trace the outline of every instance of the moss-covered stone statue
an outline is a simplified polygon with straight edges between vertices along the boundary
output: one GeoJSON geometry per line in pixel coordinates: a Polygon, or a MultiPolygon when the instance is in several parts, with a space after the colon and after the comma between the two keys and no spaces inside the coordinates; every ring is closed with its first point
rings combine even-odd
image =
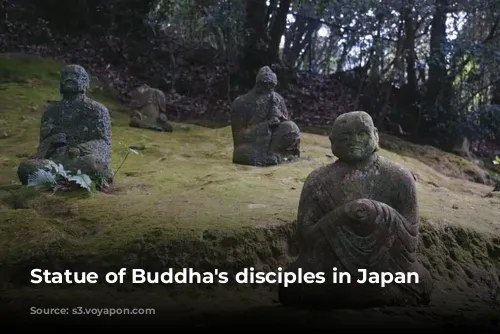
{"type": "Polygon", "coordinates": [[[62,100],[49,106],[44,112],[41,119],[40,140],[38,150],[34,156],[20,164],[18,171],[18,176],[23,185],[27,185],[30,174],[41,168],[48,167],[48,162],[52,161],[58,164],[62,164],[67,171],[77,172],[78,170],[94,179],[98,187],[110,183],[112,174],[110,166],[111,158],[111,124],[110,115],[106,107],[86,96],[86,91],[89,86],[89,77],[85,69],[78,65],[69,65],[62,70],[60,84],[60,92],[62,96],[62,100]]]}
{"type": "Polygon", "coordinates": [[[236,98],[231,107],[231,119],[234,148],[233,155],[233,163],[254,166],[263,166],[276,165],[286,162],[296,161],[300,156],[300,131],[297,125],[290,120],[284,100],[274,89],[278,83],[276,74],[266,65],[259,70],[254,88],[246,94],[236,98]]]}
{"type": "Polygon", "coordinates": [[[324,272],[326,280],[323,284],[295,284],[279,287],[279,298],[282,304],[291,306],[329,308],[358,308],[388,305],[420,305],[429,303],[433,285],[430,273],[417,260],[417,246],[419,238],[419,212],[415,182],[411,173],[402,167],[378,155],[378,133],[370,116],[361,110],[340,115],[334,122],[330,137],[332,153],[338,158],[336,162],[313,171],[306,180],[299,201],[297,229],[300,251],[298,258],[286,271],[297,272],[324,272]],[[392,275],[394,281],[382,286],[382,278],[387,282],[392,275]]]}
{"type": "Polygon", "coordinates": [[[164,94],[161,90],[149,87],[149,86],[145,84],[136,88],[131,94],[131,107],[134,111],[131,115],[129,125],[132,127],[141,128],[158,131],[169,132],[173,131],[172,125],[168,120],[166,114],[166,98],[164,94]]]}

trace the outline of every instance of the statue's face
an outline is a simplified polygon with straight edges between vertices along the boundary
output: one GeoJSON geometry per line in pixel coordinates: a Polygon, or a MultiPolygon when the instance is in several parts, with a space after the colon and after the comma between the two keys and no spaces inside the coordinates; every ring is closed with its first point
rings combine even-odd
{"type": "Polygon", "coordinates": [[[269,90],[274,90],[276,86],[277,85],[271,82],[263,82],[261,86],[262,86],[268,89],[269,90]]]}
{"type": "Polygon", "coordinates": [[[350,162],[359,161],[369,157],[378,149],[378,131],[374,126],[371,118],[367,113],[361,112],[352,112],[341,115],[335,120],[330,137],[332,153],[341,160],[350,162]]]}
{"type": "Polygon", "coordinates": [[[61,72],[60,90],[62,94],[85,93],[89,86],[89,80],[88,75],[84,68],[78,65],[69,65],[61,72]]]}
{"type": "Polygon", "coordinates": [[[269,89],[270,90],[274,90],[277,85],[277,81],[274,74],[273,73],[274,77],[269,77],[263,78],[265,79],[261,81],[261,85],[269,89]]]}

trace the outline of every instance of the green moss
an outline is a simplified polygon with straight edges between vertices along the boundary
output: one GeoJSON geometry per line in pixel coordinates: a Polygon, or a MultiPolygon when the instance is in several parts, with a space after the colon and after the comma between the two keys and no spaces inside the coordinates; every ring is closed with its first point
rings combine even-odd
{"type": "Polygon", "coordinates": [[[32,57],[19,58],[15,57],[0,57],[0,77],[7,82],[23,82],[27,83],[40,81],[43,82],[52,82],[58,80],[61,64],[55,60],[51,59],[32,57]]]}
{"type": "Polygon", "coordinates": [[[401,156],[409,157],[423,163],[437,171],[443,175],[450,177],[457,178],[479,182],[487,182],[486,177],[486,172],[472,162],[450,153],[443,151],[431,146],[423,146],[407,142],[397,137],[381,133],[380,138],[381,146],[386,149],[401,156]]]}

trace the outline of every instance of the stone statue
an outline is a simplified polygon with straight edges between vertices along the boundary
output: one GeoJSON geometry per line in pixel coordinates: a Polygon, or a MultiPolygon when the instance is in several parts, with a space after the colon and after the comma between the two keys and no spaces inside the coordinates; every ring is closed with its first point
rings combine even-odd
{"type": "Polygon", "coordinates": [[[260,68],[256,78],[256,84],[252,90],[236,99],[231,106],[231,119],[234,148],[233,155],[233,163],[255,166],[263,166],[276,165],[286,162],[296,161],[300,156],[300,131],[297,125],[290,120],[284,100],[274,89],[278,83],[276,74],[267,66],[260,68]]]}
{"type": "Polygon", "coordinates": [[[34,156],[20,164],[18,171],[18,176],[22,184],[26,185],[30,174],[41,168],[46,167],[49,161],[64,165],[66,171],[78,172],[78,170],[94,179],[98,178],[106,183],[111,182],[112,171],[110,167],[111,157],[111,122],[109,113],[106,107],[86,96],[86,91],[89,86],[89,77],[85,69],[78,65],[69,65],[62,70],[60,84],[61,101],[51,104],[44,112],[41,119],[40,140],[38,150],[34,156]]]}
{"type": "Polygon", "coordinates": [[[138,87],[132,92],[131,107],[134,110],[131,116],[129,126],[134,127],[167,132],[172,132],[173,130],[171,123],[169,122],[165,113],[166,111],[166,98],[164,94],[161,90],[149,87],[149,86],[145,84],[138,87]]]}
{"type": "Polygon", "coordinates": [[[411,173],[402,167],[378,155],[378,133],[369,114],[360,111],[341,114],[334,122],[330,138],[332,152],[338,158],[336,162],[313,171],[306,180],[301,195],[298,211],[297,234],[299,245],[299,256],[287,271],[296,272],[300,271],[317,273],[324,272],[326,280],[323,284],[295,284],[279,287],[279,298],[282,304],[290,306],[330,308],[357,308],[390,305],[420,305],[429,303],[433,285],[430,273],[417,260],[416,254],[419,237],[419,215],[415,181],[411,173]],[[394,281],[384,287],[375,281],[376,275],[365,283],[358,283],[358,279],[364,282],[366,274],[359,269],[364,269],[369,273],[384,273],[386,278],[393,274],[394,281]],[[418,283],[414,275],[410,277],[400,276],[411,272],[418,273],[418,283]]]}

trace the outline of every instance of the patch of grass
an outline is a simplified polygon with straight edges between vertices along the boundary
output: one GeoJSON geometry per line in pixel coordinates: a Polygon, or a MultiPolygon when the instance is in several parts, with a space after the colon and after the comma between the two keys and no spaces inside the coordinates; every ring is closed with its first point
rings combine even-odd
{"type": "Polygon", "coordinates": [[[442,174],[450,177],[468,180],[475,182],[487,182],[487,173],[478,166],[471,162],[459,156],[449,153],[428,145],[423,146],[407,142],[397,137],[385,134],[380,134],[380,138],[381,146],[386,149],[399,155],[410,157],[420,161],[424,163],[442,174]]]}
{"type": "Polygon", "coordinates": [[[49,83],[58,80],[61,67],[60,63],[52,59],[32,57],[28,58],[6,57],[0,57],[0,77],[3,81],[11,83],[14,82],[20,82],[27,83],[42,82],[49,83]]]}

